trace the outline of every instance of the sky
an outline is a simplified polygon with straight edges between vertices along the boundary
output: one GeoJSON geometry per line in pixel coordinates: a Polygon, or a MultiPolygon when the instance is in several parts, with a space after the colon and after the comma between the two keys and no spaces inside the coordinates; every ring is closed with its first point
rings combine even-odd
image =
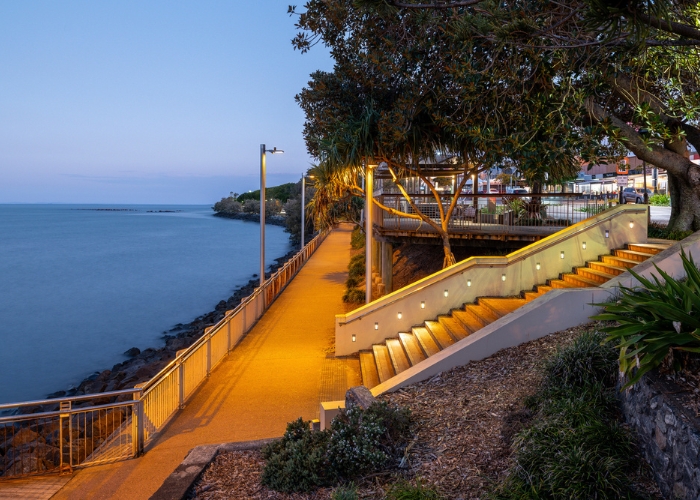
{"type": "Polygon", "coordinates": [[[332,70],[332,61],[326,48],[317,45],[306,55],[294,50],[290,41],[295,34],[294,19],[287,14],[287,3],[278,0],[178,1],[41,1],[0,0],[0,203],[101,203],[210,204],[233,191],[241,193],[259,187],[260,143],[286,151],[283,155],[267,155],[268,186],[297,181],[313,160],[307,154],[302,135],[304,116],[293,97],[306,85],[313,70],[332,70]]]}

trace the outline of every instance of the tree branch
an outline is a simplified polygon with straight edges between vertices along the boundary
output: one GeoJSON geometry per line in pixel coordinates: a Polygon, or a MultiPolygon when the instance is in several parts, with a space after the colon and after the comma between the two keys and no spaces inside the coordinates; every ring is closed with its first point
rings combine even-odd
{"type": "Polygon", "coordinates": [[[632,14],[642,21],[651,26],[664,31],[677,34],[691,39],[700,40],[700,30],[697,29],[689,25],[657,18],[653,16],[632,11],[632,14]]]}

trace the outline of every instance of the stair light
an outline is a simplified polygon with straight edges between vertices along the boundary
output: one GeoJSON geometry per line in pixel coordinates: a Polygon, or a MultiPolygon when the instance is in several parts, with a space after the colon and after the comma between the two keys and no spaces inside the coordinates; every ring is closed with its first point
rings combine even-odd
{"type": "Polygon", "coordinates": [[[566,252],[562,251],[560,253],[560,258],[563,259],[565,258],[565,253],[566,252]]]}
{"type": "Polygon", "coordinates": [[[467,286],[470,287],[471,287],[471,283],[472,284],[470,279],[468,279],[467,282],[467,286]]]}
{"type": "Polygon", "coordinates": [[[609,238],[609,230],[606,229],[605,232],[605,238],[609,238]]]}
{"type": "Polygon", "coordinates": [[[421,309],[424,309],[425,307],[425,302],[423,301],[422,300],[420,305],[421,309]]]}
{"type": "Polygon", "coordinates": [[[584,249],[585,251],[586,247],[586,243],[585,240],[582,244],[582,249],[584,249]]]}
{"type": "Polygon", "coordinates": [[[633,228],[634,227],[634,223],[632,222],[630,222],[629,225],[630,228],[633,228]]]}
{"type": "Polygon", "coordinates": [[[397,316],[399,320],[400,319],[402,318],[402,312],[398,312],[397,316]]]}
{"type": "Polygon", "coordinates": [[[444,297],[448,297],[449,294],[447,289],[445,289],[444,292],[444,297]]]}
{"type": "Polygon", "coordinates": [[[356,335],[354,334],[352,334],[352,342],[356,342],[356,335]]]}
{"type": "Polygon", "coordinates": [[[502,274],[502,278],[501,276],[502,281],[504,281],[505,283],[506,279],[506,274],[502,274]]]}
{"type": "Polygon", "coordinates": [[[378,330],[379,326],[378,327],[378,322],[375,322],[374,327],[375,330],[378,330]]]}
{"type": "Polygon", "coordinates": [[[536,265],[536,270],[540,270],[541,267],[539,262],[537,262],[536,265]]]}

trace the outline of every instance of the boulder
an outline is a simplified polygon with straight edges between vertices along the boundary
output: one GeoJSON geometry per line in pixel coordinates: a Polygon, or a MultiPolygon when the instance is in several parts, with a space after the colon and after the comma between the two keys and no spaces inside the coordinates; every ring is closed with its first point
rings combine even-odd
{"type": "Polygon", "coordinates": [[[346,392],[345,399],[345,408],[347,409],[356,406],[365,411],[377,399],[373,396],[368,388],[364,386],[356,386],[351,388],[346,392]]]}
{"type": "Polygon", "coordinates": [[[136,347],[133,347],[124,352],[124,356],[125,355],[129,357],[133,357],[137,356],[141,353],[140,349],[136,347]]]}

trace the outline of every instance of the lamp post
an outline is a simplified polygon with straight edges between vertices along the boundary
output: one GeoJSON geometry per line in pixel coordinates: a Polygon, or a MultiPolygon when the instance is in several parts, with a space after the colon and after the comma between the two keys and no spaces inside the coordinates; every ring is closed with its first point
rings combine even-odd
{"type": "Polygon", "coordinates": [[[372,232],[373,228],[372,223],[373,215],[373,168],[377,166],[368,162],[365,166],[365,225],[365,230],[366,240],[365,244],[366,258],[365,263],[366,285],[366,303],[369,304],[372,300],[372,232]]]}
{"type": "MultiPolygon", "coordinates": [[[[303,250],[305,243],[305,188],[307,175],[302,174],[302,180],[301,203],[301,249],[303,250]]],[[[313,175],[309,175],[308,178],[313,179],[316,177],[313,175]]]]}
{"type": "Polygon", "coordinates": [[[261,144],[260,147],[261,162],[260,179],[260,286],[264,285],[265,277],[265,199],[266,165],[266,153],[277,154],[285,153],[283,152],[285,151],[279,150],[275,147],[271,150],[266,150],[265,144],[261,144]]]}

